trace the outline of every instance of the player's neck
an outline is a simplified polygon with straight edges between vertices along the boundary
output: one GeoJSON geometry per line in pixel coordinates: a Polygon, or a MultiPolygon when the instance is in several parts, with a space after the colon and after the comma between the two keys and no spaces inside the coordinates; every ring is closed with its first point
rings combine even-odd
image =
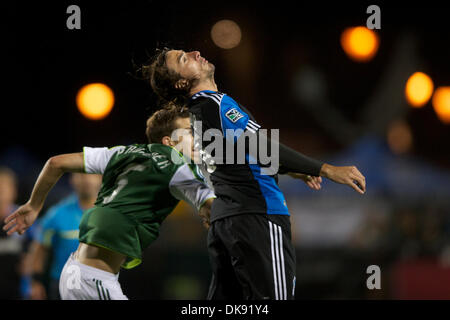
{"type": "Polygon", "coordinates": [[[202,81],[200,81],[193,86],[190,91],[190,96],[194,95],[195,93],[206,90],[214,91],[218,91],[218,89],[213,77],[212,78],[206,79],[202,81]]]}

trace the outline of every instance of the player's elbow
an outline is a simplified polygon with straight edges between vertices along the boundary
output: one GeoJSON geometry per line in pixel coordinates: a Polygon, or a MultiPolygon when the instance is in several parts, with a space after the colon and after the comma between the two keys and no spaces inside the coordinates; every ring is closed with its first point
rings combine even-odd
{"type": "Polygon", "coordinates": [[[47,166],[53,169],[61,170],[63,166],[63,160],[61,156],[59,154],[58,156],[54,156],[48,159],[47,164],[47,166]]]}

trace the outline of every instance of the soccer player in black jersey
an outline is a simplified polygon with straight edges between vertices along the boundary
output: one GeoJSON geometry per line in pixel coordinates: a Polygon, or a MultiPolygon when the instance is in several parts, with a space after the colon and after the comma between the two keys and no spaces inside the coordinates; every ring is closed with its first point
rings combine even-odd
{"type": "MultiPolygon", "coordinates": [[[[228,153],[231,149],[214,150],[210,155],[206,150],[210,142],[202,138],[199,147],[217,197],[212,206],[210,226],[207,242],[213,276],[207,299],[293,299],[295,290],[295,252],[291,240],[290,216],[285,199],[277,183],[277,171],[271,174],[263,173],[267,165],[260,163],[259,154],[246,143],[244,163],[229,162],[228,153]]],[[[197,137],[203,137],[211,129],[221,132],[224,146],[231,143],[235,152],[240,136],[256,136],[258,143],[262,140],[271,148],[271,152],[278,152],[280,165],[278,173],[287,173],[294,177],[304,179],[312,189],[320,189],[321,176],[338,183],[347,184],[361,194],[365,193],[365,178],[355,166],[336,167],[310,158],[295,151],[284,145],[272,140],[262,132],[261,127],[246,108],[241,105],[228,95],[219,91],[214,79],[214,65],[209,62],[197,51],[187,52],[180,50],[163,49],[158,51],[152,63],[144,67],[153,90],[163,100],[183,103],[187,103],[191,114],[191,124],[197,137]]]]}

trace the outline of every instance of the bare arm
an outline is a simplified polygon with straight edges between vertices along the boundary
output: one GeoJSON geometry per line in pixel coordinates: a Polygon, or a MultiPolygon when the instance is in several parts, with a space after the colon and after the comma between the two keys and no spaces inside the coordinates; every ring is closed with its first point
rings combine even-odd
{"type": "Polygon", "coordinates": [[[364,194],[366,190],[366,185],[365,178],[355,166],[333,166],[329,164],[324,163],[321,168],[319,176],[312,176],[299,173],[291,172],[286,173],[293,178],[302,180],[312,189],[316,190],[320,190],[321,188],[322,177],[327,178],[337,183],[345,184],[351,187],[360,194],[364,194]]]}
{"type": "Polygon", "coordinates": [[[354,166],[335,166],[325,163],[321,168],[320,175],[333,181],[341,184],[345,184],[351,187],[360,194],[364,194],[366,190],[366,183],[365,178],[358,169],[354,166]]]}
{"type": "Polygon", "coordinates": [[[300,173],[289,172],[286,174],[295,179],[300,179],[300,180],[304,181],[307,186],[314,190],[319,190],[321,189],[322,177],[312,176],[300,173]]]}
{"type": "Polygon", "coordinates": [[[84,168],[83,153],[73,153],[71,154],[66,154],[55,156],[49,159],[45,165],[38,178],[33,189],[29,202],[32,207],[41,209],[49,192],[65,172],[84,172],[84,168]]]}
{"type": "Polygon", "coordinates": [[[290,176],[304,180],[311,188],[318,190],[322,179],[313,178],[310,182],[308,177],[323,177],[331,180],[337,183],[345,184],[349,186],[359,193],[364,194],[366,190],[366,185],[365,178],[355,166],[334,166],[308,157],[276,141],[271,140],[270,138],[258,131],[259,138],[266,142],[269,150],[274,147],[279,149],[279,160],[283,170],[291,175],[290,176]]]}
{"type": "Polygon", "coordinates": [[[38,177],[31,194],[30,198],[27,203],[20,207],[13,213],[7,217],[6,217],[4,221],[6,225],[3,228],[9,236],[15,232],[22,234],[33,224],[44,204],[46,198],[49,192],[65,172],[84,172],[84,166],[83,153],[73,153],[71,154],[64,154],[52,157],[47,161],[38,177]]]}

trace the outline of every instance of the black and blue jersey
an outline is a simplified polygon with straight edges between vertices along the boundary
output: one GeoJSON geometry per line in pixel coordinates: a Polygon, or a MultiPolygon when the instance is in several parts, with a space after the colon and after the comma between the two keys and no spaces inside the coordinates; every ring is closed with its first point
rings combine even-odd
{"type": "MultiPolygon", "coordinates": [[[[254,214],[289,215],[289,213],[284,196],[277,183],[277,174],[271,175],[262,174],[261,170],[264,166],[257,161],[253,163],[249,161],[250,157],[247,147],[245,157],[245,163],[234,162],[230,164],[224,160],[208,162],[208,159],[214,158],[218,160],[215,153],[209,154],[204,152],[213,139],[205,139],[205,131],[218,133],[219,139],[223,139],[223,157],[226,158],[226,145],[230,143],[236,143],[240,133],[246,132],[256,134],[261,127],[247,110],[226,94],[213,91],[205,90],[195,94],[190,98],[189,107],[194,134],[197,138],[201,135],[201,146],[197,146],[203,155],[204,164],[210,174],[209,178],[213,185],[216,196],[211,213],[211,221],[234,215],[250,213],[254,214]],[[193,125],[201,121],[201,127],[193,125]],[[229,136],[232,131],[234,136],[229,136]]],[[[237,157],[237,152],[234,152],[234,157],[237,157]]]]}

